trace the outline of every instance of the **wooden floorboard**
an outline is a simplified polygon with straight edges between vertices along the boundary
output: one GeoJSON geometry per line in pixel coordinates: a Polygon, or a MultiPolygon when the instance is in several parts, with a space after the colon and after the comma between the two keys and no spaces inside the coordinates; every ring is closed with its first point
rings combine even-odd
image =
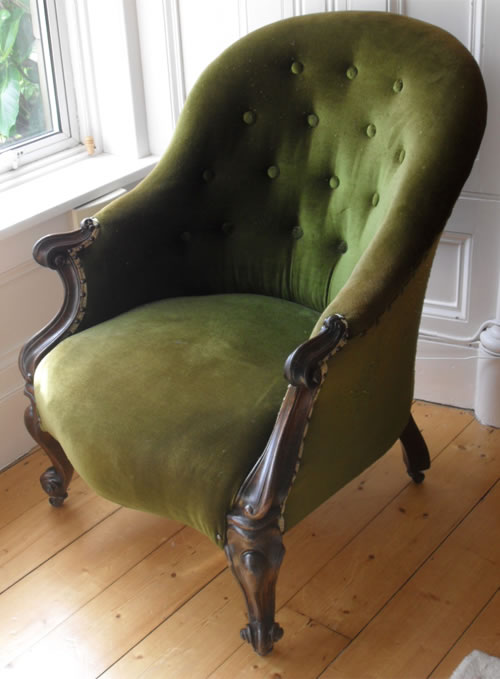
{"type": "Polygon", "coordinates": [[[464,632],[430,676],[429,679],[448,679],[454,670],[460,663],[462,659],[476,649],[493,656],[500,657],[500,588],[494,594],[470,625],[464,632]]]}
{"type": "Polygon", "coordinates": [[[451,534],[440,547],[396,594],[323,675],[323,679],[386,679],[391,676],[412,679],[426,677],[439,662],[444,648],[449,648],[471,623],[500,586],[500,537],[498,527],[500,512],[500,483],[497,483],[478,506],[451,534]]]}
{"type": "Polygon", "coordinates": [[[0,504],[1,508],[0,519],[0,529],[7,525],[32,507],[38,504],[43,500],[41,496],[39,478],[49,465],[47,456],[41,450],[37,450],[30,455],[26,457],[0,474],[0,504]]]}
{"type": "Polygon", "coordinates": [[[1,591],[9,587],[59,552],[118,509],[115,505],[99,497],[80,479],[76,479],[71,485],[71,501],[56,510],[43,498],[0,530],[0,557],[1,591]]]}
{"type": "MultiPolygon", "coordinates": [[[[491,488],[491,467],[483,456],[485,448],[471,449],[467,455],[457,453],[457,445],[450,444],[435,461],[426,482],[420,485],[408,484],[378,516],[343,550],[324,567],[289,603],[292,608],[351,638],[356,636],[403,585],[491,488]],[[468,477],[467,484],[458,495],[456,489],[460,478],[468,477]]],[[[477,428],[471,425],[457,440],[466,444],[475,440],[477,428]]],[[[500,454],[495,459],[494,477],[500,475],[500,454]]]]}
{"type": "Polygon", "coordinates": [[[37,482],[48,463],[39,450],[0,475],[0,676],[43,679],[61,674],[77,679],[128,679],[139,678],[218,679],[261,677],[276,679],[447,679],[463,657],[476,648],[500,657],[500,431],[479,425],[469,412],[418,402],[412,412],[429,445],[434,464],[422,486],[414,486],[405,474],[398,445],[284,536],[287,552],[280,576],[277,596],[278,618],[286,632],[271,655],[260,659],[239,638],[238,630],[246,621],[241,593],[226,566],[224,554],[198,533],[171,521],[118,507],[96,496],[78,477],[72,483],[68,500],[60,510],[49,506],[37,482]]]}

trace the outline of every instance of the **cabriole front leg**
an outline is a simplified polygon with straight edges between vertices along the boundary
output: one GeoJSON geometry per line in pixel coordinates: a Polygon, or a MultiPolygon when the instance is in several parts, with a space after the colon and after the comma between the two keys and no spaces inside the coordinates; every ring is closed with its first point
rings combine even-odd
{"type": "MultiPolygon", "coordinates": [[[[49,434],[40,428],[40,422],[34,399],[25,411],[25,424],[29,432],[33,438],[47,454],[52,464],[40,477],[40,482],[43,489],[48,495],[50,504],[55,507],[61,506],[68,495],[67,491],[73,472],[73,468],[59,443],[49,434]]],[[[32,399],[31,394],[27,395],[32,399]]]]}
{"type": "Polygon", "coordinates": [[[283,637],[283,630],[275,621],[275,596],[276,584],[280,566],[285,552],[278,524],[278,512],[273,512],[264,519],[254,521],[243,515],[229,515],[228,520],[227,540],[225,549],[232,571],[241,587],[246,601],[249,621],[247,626],[241,630],[241,637],[249,643],[259,655],[265,655],[273,649],[273,644],[283,637]]]}

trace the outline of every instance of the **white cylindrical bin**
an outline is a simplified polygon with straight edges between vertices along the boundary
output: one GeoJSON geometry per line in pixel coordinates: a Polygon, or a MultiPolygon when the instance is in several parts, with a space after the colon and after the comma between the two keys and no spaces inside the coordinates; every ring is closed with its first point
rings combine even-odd
{"type": "Polygon", "coordinates": [[[483,331],[480,336],[477,371],[476,376],[475,405],[475,416],[483,424],[500,428],[500,324],[491,326],[483,331]]]}

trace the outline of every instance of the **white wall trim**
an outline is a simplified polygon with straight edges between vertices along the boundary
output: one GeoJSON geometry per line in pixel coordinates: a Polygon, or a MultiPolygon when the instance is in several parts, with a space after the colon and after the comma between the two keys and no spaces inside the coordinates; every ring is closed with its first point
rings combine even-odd
{"type": "Polygon", "coordinates": [[[84,141],[86,136],[93,136],[97,154],[102,151],[102,142],[101,125],[97,103],[97,95],[95,83],[95,75],[90,38],[90,23],[87,3],[76,0],[68,0],[65,5],[67,17],[67,27],[75,87],[75,94],[78,109],[80,133],[80,141],[84,141]]]}
{"type": "MultiPolygon", "coordinates": [[[[247,0],[238,0],[238,9],[239,31],[239,36],[243,37],[248,34],[249,30],[248,11],[248,7],[247,0]]],[[[282,1],[282,13],[283,11],[283,0],[282,1]]]]}
{"type": "Polygon", "coordinates": [[[283,19],[288,18],[294,16],[294,0],[281,0],[281,18],[283,19]]]}
{"type": "MultiPolygon", "coordinates": [[[[18,358],[22,345],[18,345],[0,353],[0,374],[7,370],[17,365],[18,358]]],[[[0,399],[5,395],[0,392],[0,399]]],[[[18,378],[21,380],[21,377],[18,378]]]]}
{"type": "Polygon", "coordinates": [[[482,62],[484,38],[484,4],[485,0],[471,0],[469,20],[469,49],[479,65],[481,66],[482,62]]]}
{"type": "Polygon", "coordinates": [[[415,371],[415,398],[462,408],[473,409],[475,404],[475,390],[476,376],[479,352],[477,347],[466,347],[423,339],[419,339],[417,347],[417,355],[415,371]]]}
{"type": "Polygon", "coordinates": [[[392,13],[396,13],[401,15],[405,13],[404,10],[404,0],[386,0],[386,11],[392,13]]]}
{"type": "MultiPolygon", "coordinates": [[[[26,275],[38,269],[39,265],[33,260],[27,260],[15,266],[0,272],[0,288],[11,283],[17,279],[26,275]]],[[[0,366],[1,364],[1,353],[0,355],[0,366]]]]}
{"type": "Polygon", "coordinates": [[[2,406],[3,402],[5,402],[16,396],[20,393],[24,393],[24,388],[23,384],[12,388],[8,391],[3,394],[0,394],[0,407],[2,406]]]}
{"type": "Polygon", "coordinates": [[[171,105],[174,125],[176,124],[186,99],[186,93],[185,72],[182,45],[182,36],[180,16],[179,0],[163,0],[164,22],[168,59],[171,105]]]}
{"type": "Polygon", "coordinates": [[[446,278],[451,279],[453,290],[452,298],[448,300],[437,296],[433,298],[426,295],[424,303],[423,312],[426,316],[445,318],[445,319],[466,320],[468,316],[469,288],[471,277],[472,236],[468,234],[445,231],[440,241],[436,255],[437,260],[445,247],[454,251],[454,265],[445,271],[446,278]]]}

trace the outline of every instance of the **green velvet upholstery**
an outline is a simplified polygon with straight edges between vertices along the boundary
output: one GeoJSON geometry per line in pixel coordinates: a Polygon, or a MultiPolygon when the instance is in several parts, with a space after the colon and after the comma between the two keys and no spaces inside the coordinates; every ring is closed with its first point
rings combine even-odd
{"type": "Polygon", "coordinates": [[[282,297],[321,311],[339,294],[354,332],[371,323],[381,313],[443,227],[472,164],[484,126],[484,90],[476,63],[455,38],[432,26],[395,15],[348,12],[304,16],[262,28],[233,45],[207,69],[188,98],[170,146],[159,165],[139,187],[98,214],[104,229],[97,244],[82,255],[89,282],[89,305],[84,327],[156,297],[227,292],[249,292],[282,297]],[[359,270],[354,291],[341,291],[363,253],[366,270],[359,270]],[[318,125],[310,126],[309,115],[317,115],[318,125]],[[270,178],[270,168],[278,168],[279,176],[270,178]],[[250,111],[254,122],[244,121],[250,111]]]}
{"type": "Polygon", "coordinates": [[[393,304],[367,332],[354,338],[330,361],[328,374],[315,405],[304,442],[301,465],[287,501],[284,514],[284,524],[287,531],[344,485],[363,471],[391,447],[407,423],[413,395],[413,373],[421,304],[434,252],[432,247],[418,271],[393,304]]]}
{"type": "Polygon", "coordinates": [[[195,527],[221,545],[225,530],[225,517],[242,482],[264,448],[286,389],[282,366],[293,348],[307,339],[319,313],[281,299],[255,295],[237,294],[168,299],[145,305],[74,336],[58,345],[41,363],[36,373],[36,399],[43,424],[65,449],[81,475],[98,493],[120,504],[168,516],[195,527]]]}
{"type": "Polygon", "coordinates": [[[35,372],[36,398],[43,428],[57,438],[80,474],[105,495],[121,503],[177,518],[199,529],[223,546],[226,514],[245,476],[264,448],[286,388],[281,372],[287,354],[308,336],[317,334],[324,317],[341,312],[350,324],[349,344],[330,360],[328,374],[313,411],[301,466],[285,508],[285,526],[294,524],[379,456],[396,440],[408,421],[419,319],[433,251],[474,160],[484,127],[486,108],[484,88],[476,63],[455,38],[431,25],[389,14],[348,12],[304,16],[265,27],[234,44],[210,66],[189,95],[170,146],[154,171],[135,189],[97,214],[101,228],[96,241],[79,255],[87,281],[87,308],[78,332],[51,351],[35,372]]]}

